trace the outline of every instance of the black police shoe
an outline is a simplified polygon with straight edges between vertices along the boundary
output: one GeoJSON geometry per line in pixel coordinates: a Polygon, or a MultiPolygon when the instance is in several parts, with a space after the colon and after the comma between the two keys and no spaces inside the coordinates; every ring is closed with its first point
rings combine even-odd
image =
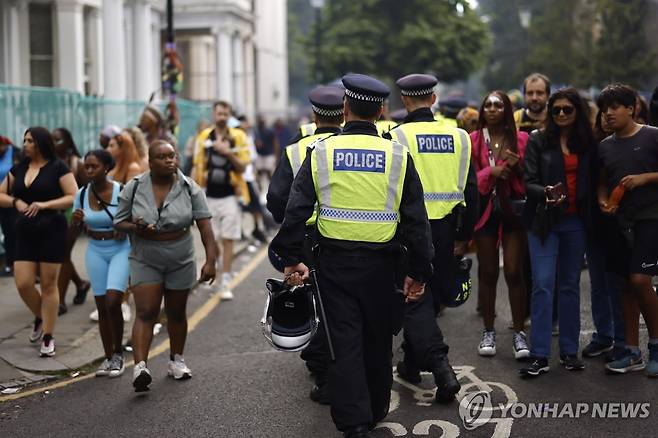
{"type": "Polygon", "coordinates": [[[436,361],[433,365],[432,370],[437,388],[435,398],[436,402],[441,403],[448,403],[454,400],[456,394],[460,391],[461,387],[458,381],[455,373],[448,361],[447,356],[436,361]]]}
{"type": "Polygon", "coordinates": [[[327,384],[321,385],[316,384],[311,390],[309,394],[310,399],[313,401],[323,405],[330,405],[330,400],[329,393],[327,384]]]}
{"type": "Polygon", "coordinates": [[[420,374],[420,370],[414,367],[410,366],[403,361],[399,361],[397,364],[397,373],[399,377],[408,382],[413,384],[417,384],[421,382],[422,378],[420,374]]]}
{"type": "Polygon", "coordinates": [[[344,438],[364,438],[370,436],[369,429],[368,425],[360,425],[358,426],[352,427],[348,429],[344,432],[344,438]]]}

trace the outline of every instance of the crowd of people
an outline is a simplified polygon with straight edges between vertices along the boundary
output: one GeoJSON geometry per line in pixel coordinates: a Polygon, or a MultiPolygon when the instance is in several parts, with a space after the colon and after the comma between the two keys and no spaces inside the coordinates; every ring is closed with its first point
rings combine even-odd
{"type": "MultiPolygon", "coordinates": [[[[175,139],[165,127],[164,118],[156,107],[147,104],[137,126],[123,128],[110,124],[100,131],[98,146],[81,155],[69,129],[59,127],[51,132],[43,127],[30,127],[25,131],[22,148],[13,145],[11,139],[0,137],[0,169],[2,180],[0,191],[1,223],[6,251],[3,275],[14,277],[17,290],[34,317],[29,342],[40,343],[39,354],[42,358],[55,356],[55,327],[58,317],[67,312],[66,293],[72,280],[76,290],[72,302],[76,305],[84,304],[89,290],[93,292],[96,308],[89,318],[98,322],[105,358],[96,371],[97,376],[119,377],[125,371],[124,351],[133,351],[135,366],[133,380],[136,391],[147,391],[151,378],[147,365],[148,353],[156,325],[165,320],[171,343],[169,375],[177,379],[189,378],[192,374],[182,357],[187,330],[186,307],[188,292],[200,282],[214,282],[216,266],[221,258],[221,282],[215,291],[225,300],[234,298],[230,288],[234,241],[243,238],[242,216],[245,211],[254,216],[254,243],[266,241],[264,217],[254,167],[260,156],[274,155],[275,151],[261,145],[263,136],[255,134],[244,117],[236,118],[228,102],[217,102],[213,107],[214,124],[200,124],[198,133],[190,141],[188,163],[183,163],[175,139]],[[88,237],[83,269],[90,280],[83,279],[71,258],[74,243],[82,233],[88,237]],[[197,276],[191,225],[199,230],[206,253],[206,262],[197,276]],[[129,297],[134,299],[136,315],[129,343],[124,346],[124,323],[132,319],[129,297]]],[[[273,162],[258,169],[273,168],[273,162]]]]}
{"type": "MultiPolygon", "coordinates": [[[[310,398],[331,405],[339,428],[349,430],[357,413],[347,411],[344,395],[330,389],[340,379],[349,379],[359,391],[370,391],[372,406],[358,402],[370,424],[386,415],[388,398],[378,385],[390,386],[390,338],[356,332],[350,321],[366,310],[346,307],[349,283],[359,289],[357,301],[369,300],[377,287],[385,288],[401,280],[394,275],[404,265],[402,286],[405,296],[403,360],[396,365],[399,377],[417,384],[422,369],[434,373],[438,402],[451,401],[460,388],[447,358],[448,350],[436,321],[457,264],[471,246],[478,258],[478,310],[484,323],[478,355],[497,355],[495,317],[497,284],[501,266],[508,293],[512,319],[514,358],[526,362],[518,371],[526,378],[548,373],[553,335],[558,334],[559,362],[568,371],[586,368],[581,358],[605,355],[607,371],[617,373],[645,370],[649,377],[658,377],[658,297],[651,282],[658,273],[658,127],[658,110],[627,85],[611,83],[594,100],[573,88],[552,89],[548,76],[534,72],[523,81],[523,107],[516,109],[513,96],[498,90],[487,93],[475,109],[459,98],[439,101],[439,113],[434,114],[436,77],[412,74],[397,81],[404,109],[385,116],[388,87],[373,78],[351,74],[342,79],[345,88],[321,87],[309,95],[315,121],[292,133],[280,122],[270,129],[261,117],[254,128],[224,100],[213,104],[212,123],[201,122],[181,154],[157,107],[146,106],[136,127],[107,126],[99,133],[99,145],[82,156],[67,128],[31,127],[25,131],[22,149],[0,136],[0,216],[6,252],[3,275],[14,275],[17,291],[35,317],[29,342],[40,342],[40,356],[54,357],[56,318],[67,312],[66,293],[71,281],[76,288],[73,304],[82,304],[92,289],[105,357],[95,375],[117,377],[125,371],[123,333],[131,293],[137,310],[131,338],[134,357],[133,384],[137,392],[147,391],[152,378],[146,363],[155,325],[164,314],[170,339],[169,375],[178,380],[193,376],[183,356],[187,328],[186,311],[188,293],[199,282],[212,282],[219,268],[217,294],[226,301],[234,298],[231,288],[234,245],[243,235],[242,214],[253,214],[255,240],[266,242],[263,197],[274,219],[284,225],[270,247],[284,261],[287,278],[307,279],[308,265],[318,264],[320,282],[345,295],[343,302],[330,295],[329,324],[346,329],[336,333],[336,362],[329,364],[324,336],[317,336],[302,356],[317,379],[310,398]],[[594,334],[587,346],[580,347],[580,278],[583,265],[589,269],[594,334]],[[82,278],[71,259],[74,242],[83,232],[89,239],[84,263],[89,280],[82,278]],[[352,191],[371,190],[377,184],[364,184],[358,172],[385,175],[388,187],[369,196],[352,191]],[[196,225],[205,249],[205,262],[198,276],[191,230],[196,225]],[[645,357],[639,342],[639,316],[643,317],[650,335],[645,357]],[[400,265],[392,248],[402,241],[408,248],[407,262],[400,265]],[[353,341],[362,335],[376,343],[365,354],[353,341]],[[367,385],[352,375],[355,361],[361,361],[367,385]],[[320,242],[322,256],[317,261],[309,248],[320,242]],[[375,154],[356,166],[361,153],[375,154]]],[[[366,312],[378,331],[393,322],[376,317],[384,307],[366,312]]]]}
{"type": "Polygon", "coordinates": [[[423,370],[434,374],[437,402],[451,401],[460,388],[447,359],[448,350],[435,319],[445,303],[455,264],[470,246],[478,258],[478,308],[484,326],[477,352],[483,357],[497,354],[495,323],[497,281],[502,266],[512,317],[512,353],[522,364],[518,373],[527,379],[548,372],[553,336],[558,336],[559,362],[569,372],[586,368],[581,357],[605,356],[605,369],[613,374],[644,370],[648,377],[658,377],[658,297],[652,284],[658,268],[658,127],[658,88],[650,105],[630,86],[615,83],[605,87],[595,99],[573,88],[552,89],[548,76],[533,72],[523,83],[524,108],[515,106],[516,97],[499,90],[487,93],[478,107],[469,107],[464,99],[445,99],[434,115],[436,78],[416,73],[397,80],[404,109],[395,112],[396,124],[384,124],[388,88],[376,79],[361,75],[345,75],[340,92],[321,86],[309,94],[315,124],[302,125],[297,136],[285,147],[269,188],[267,207],[282,227],[270,246],[270,257],[292,283],[304,281],[315,267],[327,308],[327,330],[331,327],[335,360],[328,360],[328,342],[322,325],[301,356],[316,379],[309,398],[331,406],[335,426],[349,437],[363,436],[386,415],[390,385],[390,326],[394,321],[380,321],[376,315],[387,312],[387,291],[397,280],[383,274],[390,268],[389,254],[404,244],[408,259],[395,267],[404,281],[397,286],[405,292],[403,358],[397,365],[397,376],[415,385],[423,370]],[[586,346],[580,347],[580,278],[583,267],[589,268],[594,333],[586,346]],[[421,182],[426,214],[416,209],[413,178],[421,182]],[[640,313],[648,329],[647,356],[643,356],[639,340],[640,313]],[[406,172],[395,159],[396,141],[408,149],[406,172]],[[389,217],[397,217],[399,232],[389,229],[389,217]],[[429,235],[416,222],[427,216],[429,235]],[[389,199],[384,206],[380,193],[388,191],[389,199]],[[433,269],[424,269],[430,258],[433,269]],[[371,301],[376,291],[378,303],[371,301]]]}

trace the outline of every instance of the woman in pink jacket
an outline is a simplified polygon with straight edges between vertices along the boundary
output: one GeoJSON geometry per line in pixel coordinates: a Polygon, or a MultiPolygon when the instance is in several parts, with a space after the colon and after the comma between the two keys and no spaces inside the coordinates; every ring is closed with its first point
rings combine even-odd
{"type": "Polygon", "coordinates": [[[472,159],[477,175],[479,192],[481,197],[480,208],[482,214],[475,228],[475,237],[479,267],[479,299],[484,322],[483,338],[478,348],[479,355],[492,356],[496,353],[495,332],[494,328],[496,289],[499,272],[499,244],[503,246],[504,275],[508,288],[514,328],[513,351],[516,359],[526,358],[529,353],[524,327],[527,295],[523,274],[523,268],[527,250],[527,236],[520,219],[525,197],[524,183],[522,174],[524,153],[528,137],[526,133],[517,131],[513,116],[513,108],[507,95],[501,91],[492,91],[484,98],[479,114],[478,129],[470,134],[472,142],[472,159]]]}

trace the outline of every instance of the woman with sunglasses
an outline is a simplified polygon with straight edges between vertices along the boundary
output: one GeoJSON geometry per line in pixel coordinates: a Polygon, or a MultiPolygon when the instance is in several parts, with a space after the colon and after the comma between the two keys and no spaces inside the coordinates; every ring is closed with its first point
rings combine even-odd
{"type": "Polygon", "coordinates": [[[525,197],[522,169],[528,133],[517,131],[513,116],[513,107],[507,95],[500,91],[493,91],[484,98],[480,110],[477,130],[471,133],[472,145],[472,161],[477,173],[478,189],[482,198],[480,205],[482,214],[475,228],[475,237],[479,267],[478,271],[479,285],[478,297],[484,324],[483,336],[478,348],[478,353],[483,356],[492,356],[496,354],[496,335],[494,330],[496,287],[499,274],[499,244],[503,246],[504,275],[508,288],[514,328],[513,351],[516,360],[529,356],[524,324],[526,303],[526,290],[523,278],[523,269],[527,245],[526,233],[518,214],[525,197]]]}
{"type": "MultiPolygon", "coordinates": [[[[71,252],[76,240],[68,236],[67,254],[66,259],[62,265],[60,272],[58,283],[58,287],[60,300],[58,312],[60,316],[68,311],[65,299],[69,284],[72,280],[75,285],[76,289],[76,294],[72,302],[77,305],[83,304],[90,287],[90,282],[86,280],[81,279],[71,259],[71,252]]],[[[54,130],[52,134],[56,154],[59,159],[66,163],[74,176],[79,187],[83,186],[86,182],[86,178],[84,170],[81,164],[82,158],[70,131],[65,128],[61,127],[54,130]]],[[[69,223],[71,223],[72,208],[65,211],[65,215],[69,223]]]]}
{"type": "Polygon", "coordinates": [[[525,157],[525,180],[527,199],[524,221],[529,230],[528,237],[533,277],[531,341],[531,364],[519,371],[525,377],[537,376],[549,370],[548,360],[551,352],[551,329],[554,289],[558,294],[558,306],[560,362],[566,370],[582,370],[585,366],[578,357],[580,328],[580,274],[586,246],[586,230],[590,230],[594,192],[591,173],[591,155],[594,144],[588,108],[575,89],[567,88],[558,91],[549,97],[546,129],[532,133],[529,139],[525,157]]]}

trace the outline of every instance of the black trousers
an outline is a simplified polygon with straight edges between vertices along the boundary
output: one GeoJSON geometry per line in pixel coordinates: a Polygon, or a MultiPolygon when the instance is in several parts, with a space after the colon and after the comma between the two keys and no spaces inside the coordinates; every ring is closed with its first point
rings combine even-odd
{"type": "Polygon", "coordinates": [[[9,266],[13,264],[15,251],[16,221],[18,213],[16,209],[12,207],[13,208],[0,208],[0,225],[4,238],[5,260],[5,265],[9,266]]]}
{"type": "MultiPolygon", "coordinates": [[[[301,359],[304,360],[309,371],[315,375],[315,381],[317,385],[324,385],[327,381],[328,364],[331,360],[324,327],[325,324],[320,315],[320,320],[317,331],[308,346],[301,353],[301,359]]],[[[307,229],[304,242],[303,261],[310,269],[316,265],[313,253],[313,248],[316,243],[315,234],[315,228],[309,226],[307,229]]],[[[318,305],[318,314],[319,312],[319,303],[318,305]]]]}
{"type": "Polygon", "coordinates": [[[434,273],[427,285],[425,293],[419,301],[407,303],[405,309],[403,343],[402,347],[405,352],[405,362],[409,367],[431,372],[433,363],[445,357],[448,353],[449,347],[445,344],[443,336],[437,321],[437,316],[440,309],[443,291],[453,286],[455,281],[456,264],[454,254],[455,227],[453,218],[450,216],[444,219],[431,221],[433,240],[435,255],[433,259],[434,273]]]}
{"type": "Polygon", "coordinates": [[[318,262],[318,279],[326,310],[336,358],[335,362],[330,362],[328,375],[332,418],[338,430],[344,431],[349,427],[372,424],[383,419],[388,413],[392,380],[392,316],[394,309],[396,255],[378,254],[375,250],[370,254],[359,254],[321,250],[318,262]]]}

